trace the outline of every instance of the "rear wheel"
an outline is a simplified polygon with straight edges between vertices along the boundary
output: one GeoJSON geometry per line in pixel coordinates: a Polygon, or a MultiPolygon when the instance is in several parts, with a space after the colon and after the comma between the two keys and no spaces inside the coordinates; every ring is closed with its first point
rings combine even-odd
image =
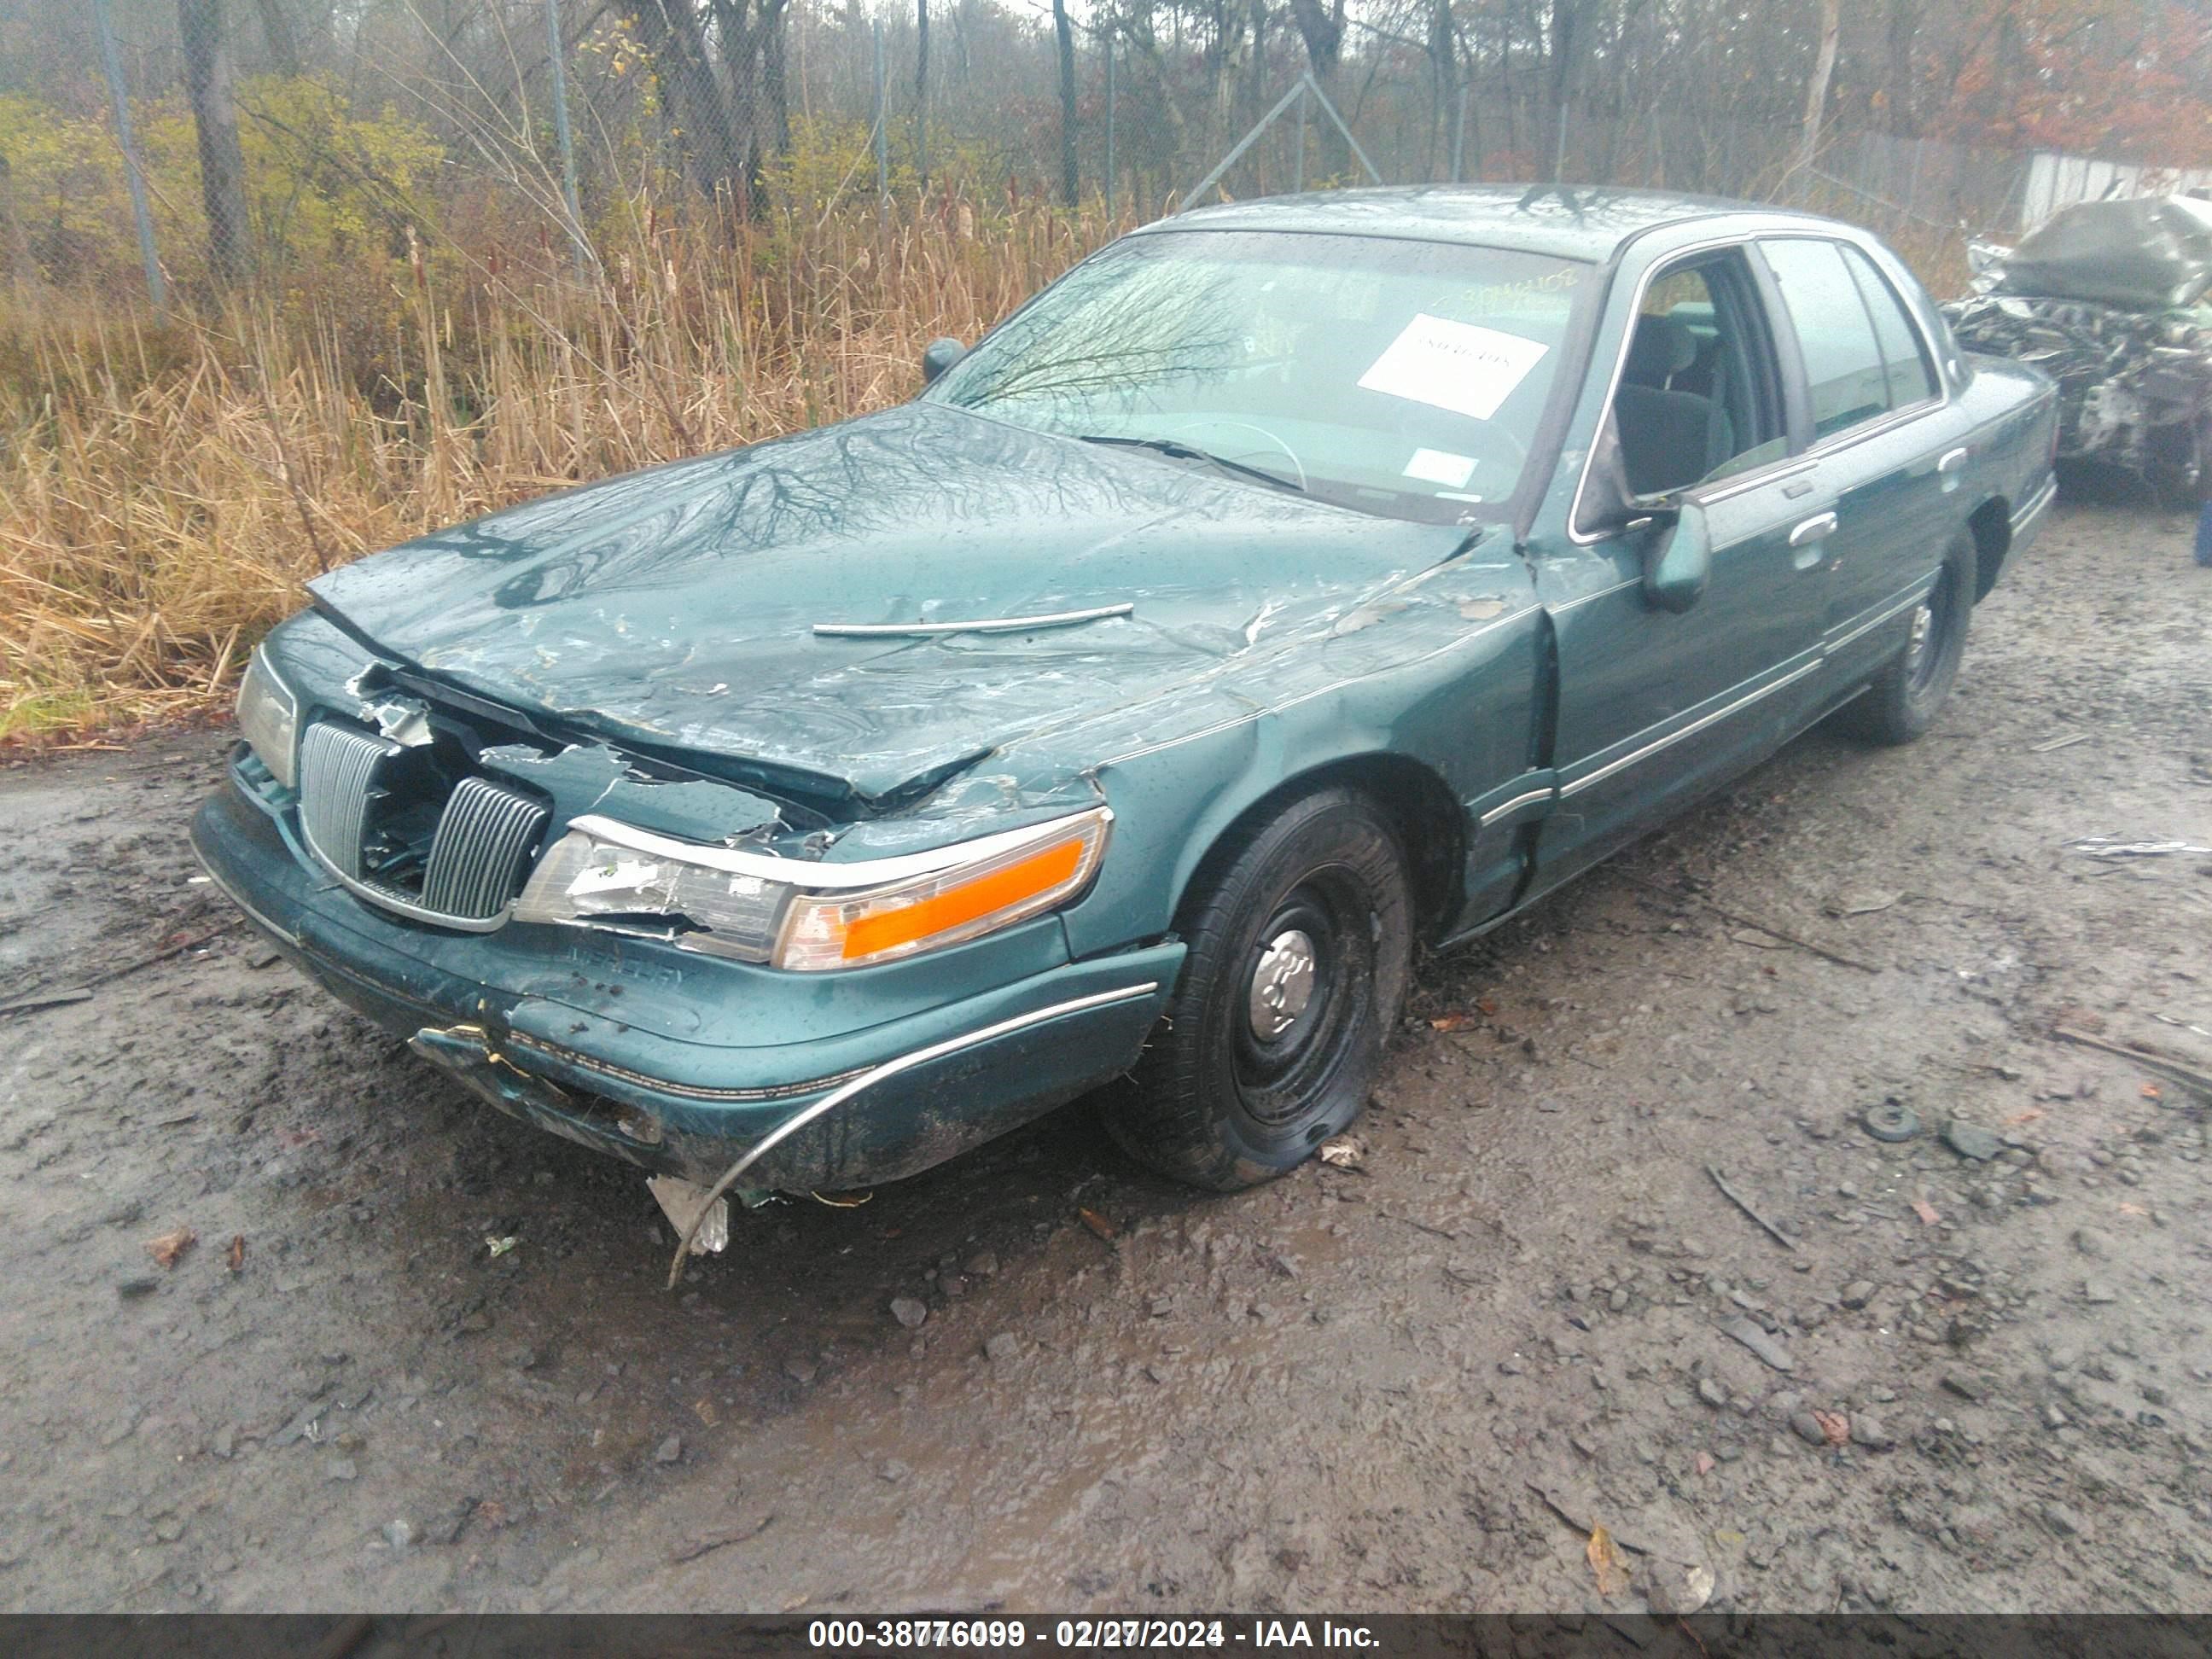
{"type": "Polygon", "coordinates": [[[1391,823],[1367,798],[1350,789],[1329,788],[1303,798],[1238,833],[1212,858],[1178,920],[1189,951],[1163,1024],[1124,1089],[1107,1106],[1108,1128],[1130,1154],[1162,1173],[1214,1191],[1245,1188],[1295,1168],[1361,1110],[1403,998],[1410,968],[1412,927],[1405,857],[1391,823]]]}
{"type": "Polygon", "coordinates": [[[1906,645],[1871,682],[1868,690],[1842,710],[1841,720],[1852,733],[1881,744],[1901,744],[1917,739],[1929,729],[1948,700],[1962,658],[1972,605],[1973,546],[1963,535],[1949,547],[1932,591],[1911,613],[1906,645]]]}

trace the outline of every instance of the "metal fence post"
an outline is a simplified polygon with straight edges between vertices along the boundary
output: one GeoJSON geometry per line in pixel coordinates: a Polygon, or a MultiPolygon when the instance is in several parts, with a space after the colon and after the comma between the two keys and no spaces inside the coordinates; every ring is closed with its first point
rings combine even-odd
{"type": "Polygon", "coordinates": [[[548,34],[550,85],[568,231],[576,278],[581,283],[587,275],[587,252],[582,227],[574,155],[566,92],[565,56],[556,0],[545,0],[544,9],[548,34]]]}
{"type": "Polygon", "coordinates": [[[142,165],[131,128],[125,82],[108,12],[107,0],[94,0],[93,9],[116,121],[118,144],[123,153],[140,252],[149,295],[157,313],[166,319],[167,305],[166,287],[155,246],[142,165]]]}

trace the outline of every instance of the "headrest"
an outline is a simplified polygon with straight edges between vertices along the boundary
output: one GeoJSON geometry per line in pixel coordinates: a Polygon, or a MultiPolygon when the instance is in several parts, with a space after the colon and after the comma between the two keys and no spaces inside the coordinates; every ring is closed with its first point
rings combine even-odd
{"type": "Polygon", "coordinates": [[[1697,341],[1690,328],[1670,317],[1650,313],[1638,318],[1630,345],[1625,374],[1629,380],[1655,385],[1690,368],[1697,359],[1697,341]]]}

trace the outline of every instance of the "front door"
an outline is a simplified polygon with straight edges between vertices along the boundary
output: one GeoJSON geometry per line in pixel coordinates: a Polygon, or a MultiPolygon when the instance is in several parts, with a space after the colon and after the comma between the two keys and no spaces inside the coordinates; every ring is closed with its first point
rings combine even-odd
{"type": "Polygon", "coordinates": [[[1553,746],[1559,799],[1539,831],[1536,888],[1550,887],[1605,856],[1662,815],[1730,777],[1778,745],[1801,722],[1820,657],[1821,562],[1802,533],[1834,509],[1820,494],[1816,465],[1790,454],[1781,376],[1765,312],[1741,249],[1725,249],[1662,269],[1636,289],[1636,310],[1607,419],[1630,495],[1658,507],[1692,501],[1704,513],[1713,558],[1708,590],[1685,612],[1653,609],[1639,586],[1644,554],[1656,528],[1596,525],[1576,550],[1538,562],[1557,637],[1559,689],[1553,746]]]}

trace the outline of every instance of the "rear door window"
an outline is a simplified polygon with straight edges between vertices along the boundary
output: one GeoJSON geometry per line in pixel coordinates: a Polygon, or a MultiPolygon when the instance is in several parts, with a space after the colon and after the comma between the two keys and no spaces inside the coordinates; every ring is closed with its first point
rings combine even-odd
{"type": "Polygon", "coordinates": [[[1925,356],[1920,339],[1894,289],[1860,250],[1844,246],[1839,251],[1856,283],[1874,326],[1888,383],[1888,406],[1897,410],[1937,396],[1934,370],[1925,356]]]}
{"type": "Polygon", "coordinates": [[[1856,281],[1844,262],[1843,246],[1830,240],[1777,237],[1759,244],[1783,296],[1800,344],[1816,439],[1827,437],[1887,413],[1892,405],[1884,354],[1856,281]]]}

